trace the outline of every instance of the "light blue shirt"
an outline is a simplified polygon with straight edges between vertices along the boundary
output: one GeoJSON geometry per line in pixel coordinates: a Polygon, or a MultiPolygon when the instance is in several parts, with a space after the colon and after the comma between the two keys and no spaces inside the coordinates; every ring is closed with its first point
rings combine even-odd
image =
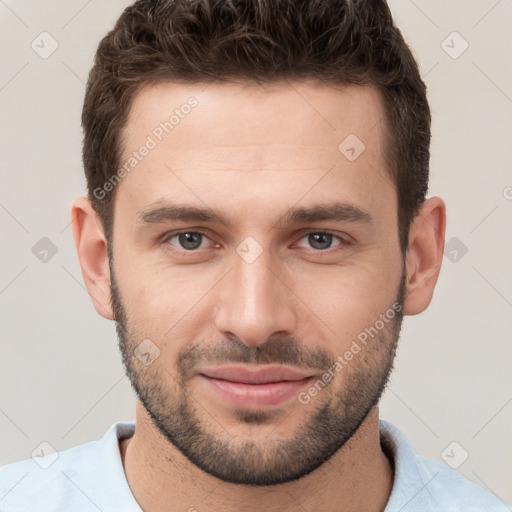
{"type": "MultiPolygon", "coordinates": [[[[135,421],[113,423],[101,439],[89,442],[58,452],[19,461],[0,467],[0,512],[142,512],[131,491],[124,472],[119,447],[119,440],[134,434],[135,421]]],[[[395,475],[392,491],[384,512],[512,512],[512,508],[493,494],[466,479],[463,475],[442,463],[424,458],[415,453],[405,436],[390,423],[380,419],[381,442],[394,459],[395,475]]]]}

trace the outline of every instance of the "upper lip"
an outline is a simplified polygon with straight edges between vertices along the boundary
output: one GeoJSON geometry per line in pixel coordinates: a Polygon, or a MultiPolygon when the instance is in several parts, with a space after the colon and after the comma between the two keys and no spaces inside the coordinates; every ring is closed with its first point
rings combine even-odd
{"type": "Polygon", "coordinates": [[[261,384],[274,382],[291,381],[299,381],[313,376],[313,374],[282,366],[268,366],[250,369],[251,368],[240,366],[229,366],[220,368],[200,370],[200,374],[204,375],[211,378],[221,379],[236,382],[251,384],[261,384]]]}

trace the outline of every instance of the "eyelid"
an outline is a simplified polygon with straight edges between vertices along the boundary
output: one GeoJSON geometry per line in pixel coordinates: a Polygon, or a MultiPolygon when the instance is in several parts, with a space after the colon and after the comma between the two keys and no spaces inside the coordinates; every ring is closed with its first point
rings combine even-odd
{"type": "Polygon", "coordinates": [[[296,234],[302,238],[307,235],[312,234],[328,234],[338,238],[343,241],[347,242],[354,241],[353,237],[351,237],[348,233],[327,229],[320,229],[322,228],[316,229],[306,228],[298,231],[296,234]]]}

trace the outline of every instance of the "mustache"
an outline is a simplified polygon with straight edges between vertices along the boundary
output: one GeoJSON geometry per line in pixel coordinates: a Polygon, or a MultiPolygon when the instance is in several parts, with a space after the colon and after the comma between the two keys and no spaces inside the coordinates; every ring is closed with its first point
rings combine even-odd
{"type": "Polygon", "coordinates": [[[293,338],[284,339],[276,337],[271,337],[262,344],[257,346],[247,345],[236,336],[230,336],[223,341],[215,344],[194,342],[188,345],[181,350],[178,356],[178,367],[183,377],[188,376],[198,364],[207,362],[219,365],[233,363],[258,364],[281,364],[306,369],[317,369],[325,371],[331,366],[335,356],[322,348],[313,348],[305,346],[293,338]]]}

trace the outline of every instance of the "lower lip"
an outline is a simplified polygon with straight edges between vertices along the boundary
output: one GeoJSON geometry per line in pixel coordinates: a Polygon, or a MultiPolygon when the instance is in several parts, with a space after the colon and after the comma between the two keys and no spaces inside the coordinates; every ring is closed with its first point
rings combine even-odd
{"type": "Polygon", "coordinates": [[[259,409],[278,405],[293,396],[298,394],[299,390],[308,384],[312,379],[312,377],[303,379],[298,381],[289,381],[275,382],[263,384],[248,384],[211,378],[201,374],[200,376],[207,386],[223,399],[233,405],[244,408],[259,409]]]}

